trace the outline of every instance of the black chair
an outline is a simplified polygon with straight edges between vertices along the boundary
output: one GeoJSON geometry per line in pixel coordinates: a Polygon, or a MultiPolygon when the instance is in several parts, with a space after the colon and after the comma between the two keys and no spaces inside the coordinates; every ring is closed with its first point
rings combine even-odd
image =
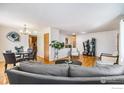
{"type": "Polygon", "coordinates": [[[32,53],[33,51],[33,49],[32,48],[28,48],[27,51],[32,53]]]}
{"type": "Polygon", "coordinates": [[[16,66],[16,63],[22,61],[22,59],[16,59],[15,54],[13,53],[3,53],[5,60],[5,72],[7,68],[8,63],[9,64],[14,64],[12,65],[16,66]]]}
{"type": "Polygon", "coordinates": [[[28,48],[27,51],[29,54],[24,54],[24,60],[29,60],[29,56],[33,53],[33,49],[32,48],[28,48]]]}
{"type": "Polygon", "coordinates": [[[37,58],[36,59],[37,51],[38,50],[32,50],[34,51],[27,56],[25,56],[24,60],[36,60],[37,58]]]}

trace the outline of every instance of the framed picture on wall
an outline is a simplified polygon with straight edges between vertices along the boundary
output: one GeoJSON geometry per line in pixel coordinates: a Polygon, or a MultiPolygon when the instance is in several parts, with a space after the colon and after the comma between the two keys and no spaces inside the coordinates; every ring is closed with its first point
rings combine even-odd
{"type": "Polygon", "coordinates": [[[16,32],[9,32],[7,35],[8,40],[12,41],[13,42],[20,41],[20,35],[16,32]]]}

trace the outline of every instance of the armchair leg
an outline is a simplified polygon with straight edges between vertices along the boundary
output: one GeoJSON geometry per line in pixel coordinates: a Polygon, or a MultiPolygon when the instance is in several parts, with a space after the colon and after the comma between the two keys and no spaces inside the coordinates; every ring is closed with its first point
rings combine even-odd
{"type": "Polygon", "coordinates": [[[16,63],[12,64],[15,66],[16,66],[16,63]]]}
{"type": "Polygon", "coordinates": [[[5,64],[5,73],[7,69],[7,64],[5,64]]]}

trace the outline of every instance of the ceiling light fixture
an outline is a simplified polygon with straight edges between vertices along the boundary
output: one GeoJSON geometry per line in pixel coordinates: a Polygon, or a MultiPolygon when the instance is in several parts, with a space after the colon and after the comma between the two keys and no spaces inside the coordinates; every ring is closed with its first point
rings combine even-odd
{"type": "Polygon", "coordinates": [[[20,33],[24,35],[28,35],[31,34],[31,33],[27,27],[26,23],[25,25],[24,23],[24,27],[21,31],[20,29],[20,33]]]}

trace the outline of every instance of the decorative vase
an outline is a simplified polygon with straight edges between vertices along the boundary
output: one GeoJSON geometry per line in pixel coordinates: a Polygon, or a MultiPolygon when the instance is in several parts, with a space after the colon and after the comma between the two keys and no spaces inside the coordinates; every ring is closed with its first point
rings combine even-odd
{"type": "Polygon", "coordinates": [[[55,49],[54,52],[54,59],[57,60],[58,58],[58,49],[55,49]]]}

